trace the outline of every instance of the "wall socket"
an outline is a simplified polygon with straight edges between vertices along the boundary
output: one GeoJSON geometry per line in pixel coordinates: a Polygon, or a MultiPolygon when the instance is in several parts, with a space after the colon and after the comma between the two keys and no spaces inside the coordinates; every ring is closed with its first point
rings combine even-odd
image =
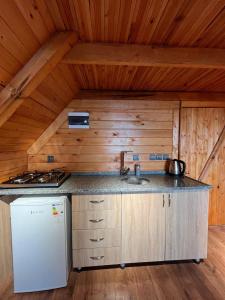
{"type": "Polygon", "coordinates": [[[165,160],[169,159],[169,154],[165,153],[161,154],[162,153],[151,153],[149,156],[149,160],[157,160],[157,161],[161,160],[165,160]]]}
{"type": "Polygon", "coordinates": [[[47,157],[47,161],[48,163],[52,163],[56,160],[55,159],[53,155],[48,155],[47,157]]]}

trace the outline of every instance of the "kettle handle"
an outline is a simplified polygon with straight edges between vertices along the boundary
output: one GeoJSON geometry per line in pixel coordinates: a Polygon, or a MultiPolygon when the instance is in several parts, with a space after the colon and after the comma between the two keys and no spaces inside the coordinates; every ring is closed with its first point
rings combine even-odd
{"type": "Polygon", "coordinates": [[[177,161],[182,164],[182,168],[181,175],[185,175],[184,174],[186,170],[186,163],[184,161],[180,160],[177,161]]]}

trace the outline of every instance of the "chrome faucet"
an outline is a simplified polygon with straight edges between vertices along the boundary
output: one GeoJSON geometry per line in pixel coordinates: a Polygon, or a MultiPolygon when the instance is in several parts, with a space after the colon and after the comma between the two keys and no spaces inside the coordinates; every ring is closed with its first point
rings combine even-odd
{"type": "Polygon", "coordinates": [[[120,175],[127,175],[129,173],[130,169],[129,167],[125,167],[125,162],[124,164],[125,158],[125,154],[130,152],[134,152],[132,151],[121,151],[120,156],[121,160],[120,171],[120,175]]]}
{"type": "Polygon", "coordinates": [[[135,164],[134,167],[135,176],[138,177],[140,177],[141,173],[141,168],[140,164],[135,164]]]}

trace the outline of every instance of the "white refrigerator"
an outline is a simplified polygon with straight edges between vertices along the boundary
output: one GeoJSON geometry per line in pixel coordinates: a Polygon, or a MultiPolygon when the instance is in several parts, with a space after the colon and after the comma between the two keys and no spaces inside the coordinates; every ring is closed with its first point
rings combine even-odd
{"type": "Polygon", "coordinates": [[[71,263],[71,206],[70,202],[66,196],[30,197],[22,197],[17,199],[10,204],[11,214],[12,245],[13,259],[14,292],[28,292],[52,289],[66,286],[69,274],[71,263]]]}

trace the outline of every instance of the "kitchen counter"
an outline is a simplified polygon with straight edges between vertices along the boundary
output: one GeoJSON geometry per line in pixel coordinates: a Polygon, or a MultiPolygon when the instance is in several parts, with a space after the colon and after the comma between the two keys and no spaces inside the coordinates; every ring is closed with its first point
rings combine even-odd
{"type": "Polygon", "coordinates": [[[44,195],[51,194],[95,194],[138,193],[168,192],[177,191],[187,190],[206,189],[206,190],[211,188],[211,186],[185,176],[183,177],[177,177],[164,174],[153,174],[149,175],[144,175],[142,176],[150,180],[150,182],[144,185],[135,185],[129,184],[124,181],[121,181],[121,176],[98,175],[96,176],[92,175],[88,176],[86,175],[74,176],[69,177],[60,187],[56,188],[48,187],[50,188],[27,188],[5,189],[0,189],[0,196],[7,195],[36,195],[40,194],[44,195]]]}

